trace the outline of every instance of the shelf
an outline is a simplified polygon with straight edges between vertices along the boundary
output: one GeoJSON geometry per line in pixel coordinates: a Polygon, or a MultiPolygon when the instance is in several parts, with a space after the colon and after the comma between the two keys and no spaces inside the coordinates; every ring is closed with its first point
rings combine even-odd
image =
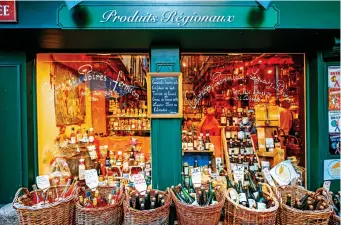
{"type": "Polygon", "coordinates": [[[118,116],[108,115],[107,118],[149,118],[146,116],[118,116]]]}
{"type": "Polygon", "coordinates": [[[276,156],[278,152],[277,152],[276,148],[273,152],[269,152],[259,151],[257,153],[258,156],[265,157],[271,157],[272,158],[276,156]]]}
{"type": "Polygon", "coordinates": [[[130,129],[131,130],[125,129],[119,129],[113,130],[115,129],[111,129],[108,131],[141,131],[150,132],[150,130],[144,130],[130,129]]]}
{"type": "Polygon", "coordinates": [[[205,154],[205,153],[208,154],[213,153],[214,155],[214,151],[210,151],[202,150],[204,151],[192,150],[188,151],[190,150],[185,150],[187,151],[182,151],[182,155],[184,155],[186,153],[192,153],[205,154]]]}

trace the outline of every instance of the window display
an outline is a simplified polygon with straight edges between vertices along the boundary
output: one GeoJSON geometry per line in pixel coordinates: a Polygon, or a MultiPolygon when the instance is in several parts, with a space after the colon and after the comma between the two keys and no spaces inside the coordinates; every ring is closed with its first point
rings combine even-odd
{"type": "Polygon", "coordinates": [[[150,121],[147,115],[147,89],[146,76],[149,71],[149,55],[87,54],[37,54],[37,89],[38,133],[38,148],[39,174],[48,174],[51,181],[62,184],[71,177],[78,177],[80,181],[84,180],[84,170],[96,169],[100,181],[104,184],[110,184],[121,178],[132,179],[130,175],[143,172],[147,179],[147,183],[151,183],[150,121]]]}
{"type": "Polygon", "coordinates": [[[200,167],[204,174],[216,176],[220,174],[231,173],[237,176],[237,172],[244,169],[252,172],[252,176],[257,176],[265,168],[271,169],[284,160],[289,159],[294,166],[300,176],[296,181],[302,184],[304,180],[305,157],[304,102],[304,54],[183,54],[181,58],[181,72],[183,73],[184,115],[182,137],[183,166],[185,179],[195,167],[200,167]]]}

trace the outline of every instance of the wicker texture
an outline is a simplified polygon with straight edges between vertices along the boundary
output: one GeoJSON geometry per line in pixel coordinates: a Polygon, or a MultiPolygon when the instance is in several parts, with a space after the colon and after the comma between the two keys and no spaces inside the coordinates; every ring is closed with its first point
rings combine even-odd
{"type": "Polygon", "coordinates": [[[300,210],[286,205],[287,197],[288,194],[291,194],[291,203],[293,207],[294,202],[293,200],[297,198],[300,199],[307,193],[309,193],[309,191],[299,186],[283,186],[277,188],[281,196],[281,204],[277,220],[277,225],[328,225],[331,214],[333,210],[331,206],[324,210],[300,210]]]}
{"type": "MultiPolygon", "coordinates": [[[[169,217],[171,201],[171,197],[168,191],[164,192],[160,191],[158,191],[160,196],[161,193],[164,197],[165,201],[165,205],[162,206],[155,209],[145,210],[137,210],[130,207],[128,194],[126,192],[125,200],[123,201],[124,215],[124,225],[168,225],[169,223],[169,217]]],[[[151,191],[155,191],[157,190],[153,190],[151,191]]]]}
{"type": "Polygon", "coordinates": [[[329,223],[329,225],[340,225],[341,224],[340,221],[340,217],[333,213],[330,218],[329,223]]]}
{"type": "Polygon", "coordinates": [[[206,206],[199,206],[191,205],[184,203],[177,199],[174,192],[171,189],[172,199],[175,204],[178,223],[180,225],[215,225],[219,224],[222,209],[225,201],[224,194],[226,192],[222,191],[216,190],[216,198],[218,202],[217,204],[206,206]]]}
{"type": "MultiPolygon", "coordinates": [[[[119,201],[115,204],[102,207],[94,208],[86,208],[80,205],[78,201],[76,203],[76,216],[75,220],[77,225],[118,225],[122,224],[123,214],[123,208],[122,208],[124,197],[125,196],[123,190],[120,191],[119,201]]],[[[114,188],[112,187],[98,187],[97,189],[100,195],[108,200],[108,196],[114,188]]],[[[94,194],[94,192],[91,193],[94,194]]]]}
{"type": "Polygon", "coordinates": [[[228,193],[226,193],[225,209],[225,213],[224,224],[227,225],[274,225],[276,222],[277,211],[279,207],[279,203],[274,194],[270,186],[266,184],[262,184],[264,189],[265,186],[268,191],[263,191],[263,195],[271,198],[275,202],[275,206],[265,210],[251,209],[243,206],[235,202],[229,197],[228,193]]]}
{"type": "MultiPolygon", "coordinates": [[[[19,224],[24,225],[66,225],[73,224],[74,220],[74,210],[75,196],[76,195],[72,194],[63,200],[42,206],[38,207],[25,206],[17,202],[20,200],[19,196],[22,190],[25,195],[29,193],[28,189],[24,188],[20,188],[17,192],[13,201],[13,206],[16,210],[17,214],[18,214],[19,224]]],[[[65,187],[58,187],[58,194],[61,195],[65,187]]],[[[78,189],[75,186],[74,190],[78,189]]],[[[36,191],[41,193],[41,190],[36,191]]],[[[31,194],[35,194],[32,191],[31,194]]]]}

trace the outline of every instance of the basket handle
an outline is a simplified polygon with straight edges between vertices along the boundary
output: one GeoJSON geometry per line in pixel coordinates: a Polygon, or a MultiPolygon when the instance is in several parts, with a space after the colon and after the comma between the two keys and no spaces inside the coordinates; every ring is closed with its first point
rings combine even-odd
{"type": "Polygon", "coordinates": [[[26,194],[30,193],[29,192],[27,188],[21,187],[21,188],[17,190],[19,191],[17,191],[13,200],[12,205],[14,208],[14,204],[19,201],[18,200],[18,199],[21,192],[22,191],[26,194]]]}

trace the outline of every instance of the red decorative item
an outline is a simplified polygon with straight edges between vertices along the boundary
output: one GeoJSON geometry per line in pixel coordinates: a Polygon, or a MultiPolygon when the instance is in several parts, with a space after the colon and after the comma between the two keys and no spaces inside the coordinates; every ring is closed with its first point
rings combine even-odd
{"type": "Polygon", "coordinates": [[[0,22],[17,22],[17,18],[16,1],[14,0],[7,0],[5,1],[0,1],[0,22]]]}

